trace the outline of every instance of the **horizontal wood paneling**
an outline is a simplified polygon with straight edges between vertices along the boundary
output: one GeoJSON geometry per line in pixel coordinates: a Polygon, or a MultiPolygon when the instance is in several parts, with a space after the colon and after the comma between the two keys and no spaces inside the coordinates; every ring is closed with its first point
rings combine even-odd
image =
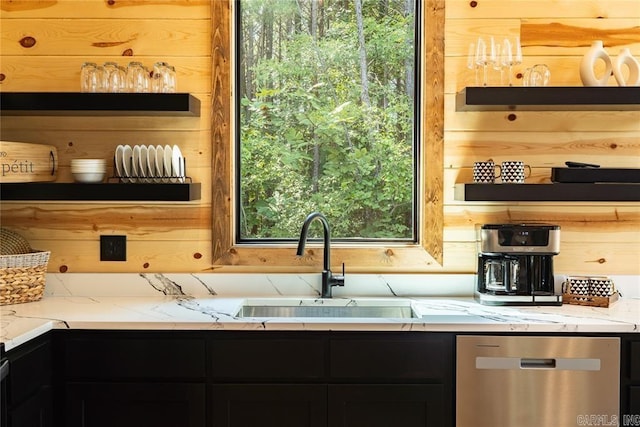
{"type": "MultiPolygon", "coordinates": [[[[194,272],[212,269],[212,196],[212,158],[225,159],[223,166],[231,170],[230,159],[216,155],[212,146],[212,105],[211,0],[118,0],[111,4],[103,0],[1,0],[2,37],[0,70],[4,75],[0,91],[78,91],[80,64],[87,59],[100,63],[113,60],[124,65],[135,58],[148,65],[160,59],[176,65],[179,91],[192,93],[201,100],[201,117],[1,117],[2,139],[54,144],[59,149],[62,179],[70,179],[68,165],[73,157],[112,157],[116,144],[179,144],[188,159],[189,172],[202,184],[203,200],[176,204],[159,203],[3,202],[0,207],[2,224],[23,233],[35,246],[53,251],[49,270],[76,272],[194,272]],[[128,262],[99,262],[99,235],[104,234],[126,234],[128,238],[128,262]],[[22,47],[18,41],[26,36],[33,36],[37,43],[31,48],[22,47]]],[[[446,0],[444,110],[445,119],[443,157],[444,246],[443,265],[438,265],[420,248],[396,246],[362,249],[335,247],[333,257],[336,270],[344,260],[348,271],[471,273],[476,269],[476,228],[479,224],[507,222],[547,222],[561,225],[561,253],[556,258],[556,272],[568,274],[640,274],[640,208],[638,203],[501,203],[465,202],[452,199],[454,183],[470,182],[472,162],[479,160],[523,160],[534,168],[529,182],[549,182],[551,167],[562,166],[565,160],[589,162],[611,167],[640,167],[640,112],[569,112],[455,112],[455,92],[475,82],[473,72],[466,67],[469,44],[481,36],[522,36],[524,63],[513,68],[516,84],[521,84],[517,73],[539,62],[550,66],[552,85],[581,86],[578,67],[592,40],[602,36],[612,57],[626,46],[640,60],[640,2],[633,0],[514,0],[455,0],[446,0]]],[[[239,247],[227,255],[230,267],[215,267],[215,271],[320,271],[321,250],[312,244],[305,259],[296,259],[293,246],[266,253],[259,247],[239,247]]],[[[231,90],[216,88],[216,103],[224,103],[219,94],[231,90]]],[[[227,196],[217,198],[217,203],[231,203],[227,196]]],[[[491,84],[498,82],[494,72],[491,84]]]]}
{"type": "Polygon", "coordinates": [[[210,209],[198,202],[191,202],[178,205],[156,202],[147,202],[143,205],[136,206],[103,202],[90,204],[85,202],[69,203],[46,202],[35,205],[16,202],[5,202],[3,208],[3,219],[13,223],[12,229],[18,232],[30,241],[47,239],[56,241],[75,240],[98,240],[101,234],[126,234],[130,240],[152,242],[156,240],[198,240],[210,237],[210,209]]]}
{"type": "Polygon", "coordinates": [[[514,18],[519,19],[523,17],[534,18],[547,18],[551,15],[555,18],[627,18],[640,14],[639,7],[636,0],[578,0],[555,0],[551,1],[529,0],[509,0],[507,5],[504,0],[482,0],[474,2],[467,0],[447,0],[446,7],[446,14],[447,20],[462,19],[477,19],[514,18]]]}
{"type": "Polygon", "coordinates": [[[445,99],[445,129],[450,131],[537,132],[600,132],[604,130],[609,130],[615,132],[640,132],[639,111],[525,111],[455,112],[455,94],[446,94],[445,99]]]}
{"type": "Polygon", "coordinates": [[[27,57],[14,55],[2,56],[2,71],[5,76],[2,86],[2,91],[20,91],[27,87],[29,91],[57,92],[80,92],[80,70],[83,63],[89,61],[101,64],[111,61],[125,67],[132,61],[139,61],[150,69],[156,61],[164,61],[176,67],[177,85],[177,91],[191,93],[200,99],[207,97],[211,90],[206,82],[210,80],[210,58],[205,56],[195,57],[180,57],[164,55],[137,56],[107,56],[97,53],[71,57],[62,55],[50,56],[31,56],[27,57]]]}
{"type": "Polygon", "coordinates": [[[189,19],[200,19],[210,16],[211,0],[119,0],[110,2],[103,0],[0,0],[0,19],[42,18],[57,19],[81,18],[140,19],[165,19],[169,17],[176,20],[189,19]]]}
{"type": "Polygon", "coordinates": [[[210,23],[208,19],[191,20],[155,19],[76,19],[55,20],[47,19],[12,19],[3,21],[2,39],[3,55],[46,56],[58,55],[88,57],[95,55],[106,55],[121,56],[130,51],[129,56],[210,56],[210,23]],[[25,47],[21,42],[26,36],[34,39],[30,47],[25,47]]]}
{"type": "Polygon", "coordinates": [[[480,158],[492,158],[497,162],[513,157],[514,152],[526,156],[532,166],[564,166],[565,160],[575,160],[576,155],[584,159],[588,158],[594,163],[610,167],[638,167],[640,160],[640,141],[636,132],[628,131],[626,132],[514,132],[450,132],[446,134],[445,165],[461,165],[471,167],[474,161],[480,158]]]}
{"type": "Polygon", "coordinates": [[[203,240],[156,240],[152,242],[127,239],[127,261],[122,262],[118,261],[100,262],[99,257],[99,240],[79,240],[67,239],[63,241],[53,240],[34,240],[30,243],[34,247],[52,251],[48,266],[48,271],[73,273],[82,272],[126,272],[130,273],[159,272],[200,272],[209,270],[211,255],[210,236],[203,236],[203,240]]]}

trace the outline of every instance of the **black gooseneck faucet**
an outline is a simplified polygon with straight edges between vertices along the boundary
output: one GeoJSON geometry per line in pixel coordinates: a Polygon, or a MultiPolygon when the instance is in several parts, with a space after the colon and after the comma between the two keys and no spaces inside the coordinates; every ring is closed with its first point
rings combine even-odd
{"type": "Polygon", "coordinates": [[[324,245],[323,260],[322,283],[321,298],[332,298],[332,286],[344,286],[344,263],[343,268],[342,275],[334,275],[330,269],[330,229],[329,224],[325,216],[319,212],[313,212],[307,216],[303,224],[297,250],[297,256],[302,256],[304,252],[309,227],[312,222],[317,219],[322,223],[324,232],[324,245]]]}

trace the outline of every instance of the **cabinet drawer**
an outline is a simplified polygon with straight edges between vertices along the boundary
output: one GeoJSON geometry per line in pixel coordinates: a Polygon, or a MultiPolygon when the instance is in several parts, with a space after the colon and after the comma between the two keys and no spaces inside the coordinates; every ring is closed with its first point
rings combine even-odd
{"type": "Polygon", "coordinates": [[[210,400],[213,414],[213,426],[225,427],[234,426],[279,427],[327,427],[327,389],[325,385],[289,384],[226,384],[211,386],[210,400]]]}
{"type": "Polygon", "coordinates": [[[397,426],[408,427],[449,426],[453,425],[451,417],[452,412],[445,386],[439,384],[385,385],[329,385],[329,427],[380,427],[397,426]]]}
{"type": "Polygon", "coordinates": [[[121,379],[142,378],[188,380],[199,379],[203,380],[205,376],[205,340],[201,338],[171,338],[138,332],[134,335],[123,333],[115,335],[91,334],[76,335],[64,339],[62,354],[66,377],[78,379],[104,379],[116,381],[121,379]]]}
{"type": "Polygon", "coordinates": [[[367,382],[374,382],[384,380],[448,380],[452,377],[453,345],[452,335],[421,334],[404,333],[391,335],[380,334],[368,336],[364,334],[330,339],[330,374],[333,379],[356,379],[367,382]]]}
{"type": "Polygon", "coordinates": [[[209,341],[210,367],[214,380],[228,381],[249,380],[267,380],[274,381],[319,379],[325,377],[326,341],[318,337],[308,337],[301,334],[295,336],[266,332],[260,332],[258,334],[234,335],[231,339],[221,335],[209,341]]]}
{"type": "Polygon", "coordinates": [[[204,427],[206,415],[205,398],[205,384],[167,383],[71,383],[66,385],[65,403],[66,411],[65,425],[69,427],[138,427],[142,426],[165,427],[204,427]]]}

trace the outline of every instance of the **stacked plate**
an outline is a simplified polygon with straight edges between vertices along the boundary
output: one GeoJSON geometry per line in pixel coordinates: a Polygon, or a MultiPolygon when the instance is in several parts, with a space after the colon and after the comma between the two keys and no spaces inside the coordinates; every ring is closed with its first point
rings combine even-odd
{"type": "Polygon", "coordinates": [[[139,183],[155,183],[184,182],[186,174],[185,160],[178,146],[144,145],[118,145],[115,151],[115,156],[114,160],[116,171],[116,175],[122,182],[139,183]]]}
{"type": "Polygon", "coordinates": [[[105,159],[71,159],[71,171],[75,181],[85,183],[98,183],[103,181],[106,173],[106,163],[105,159]]]}

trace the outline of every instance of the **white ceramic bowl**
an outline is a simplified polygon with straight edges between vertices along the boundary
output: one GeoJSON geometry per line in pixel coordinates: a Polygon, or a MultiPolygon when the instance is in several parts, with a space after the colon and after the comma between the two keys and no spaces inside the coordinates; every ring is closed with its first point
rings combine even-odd
{"type": "Polygon", "coordinates": [[[75,181],[81,183],[99,183],[103,181],[105,176],[105,172],[72,172],[75,181]]]}
{"type": "Polygon", "coordinates": [[[71,159],[71,172],[74,174],[82,174],[89,173],[102,174],[106,173],[106,159],[71,159]]]}

